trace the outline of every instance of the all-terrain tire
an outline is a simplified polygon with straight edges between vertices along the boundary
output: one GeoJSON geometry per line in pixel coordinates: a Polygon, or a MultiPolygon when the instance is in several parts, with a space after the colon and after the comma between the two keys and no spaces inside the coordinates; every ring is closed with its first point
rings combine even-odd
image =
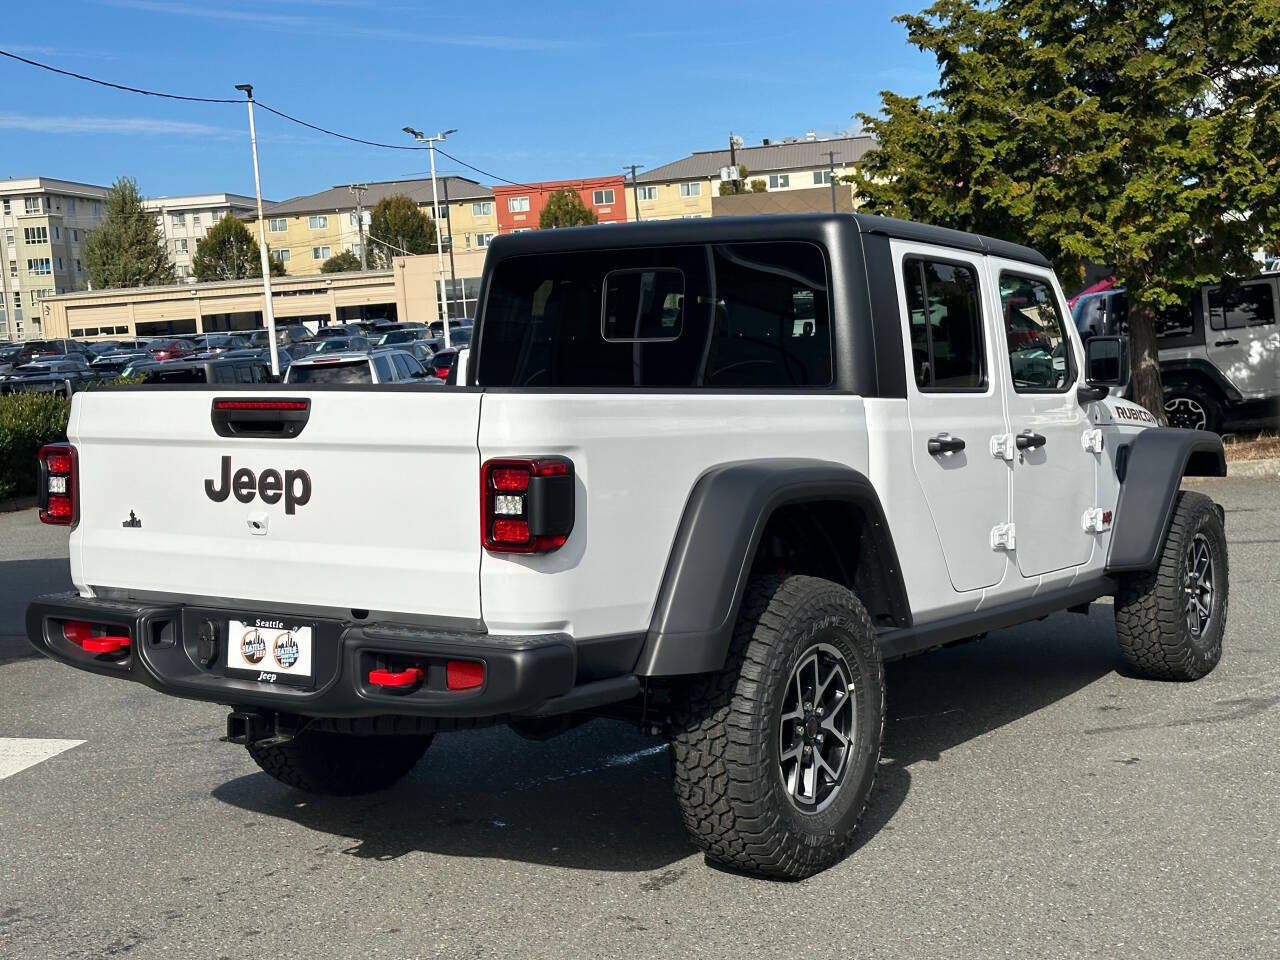
{"type": "Polygon", "coordinates": [[[1123,657],[1133,672],[1147,678],[1186,681],[1196,680],[1211,672],[1220,660],[1228,609],[1229,587],[1226,539],[1221,515],[1211,498],[1195,492],[1178,492],[1171,524],[1154,571],[1125,575],[1115,598],[1115,625],[1123,657]],[[1209,614],[1197,636],[1188,611],[1188,589],[1195,573],[1193,555],[1201,543],[1211,562],[1212,596],[1209,614]]]}
{"type": "MultiPolygon", "coordinates": [[[[817,873],[845,857],[872,788],[879,758],[884,722],[883,668],[871,619],[852,592],[830,581],[804,576],[771,576],[753,580],[746,590],[725,665],[719,672],[690,678],[675,694],[672,752],[676,793],[687,830],[709,861],[759,876],[798,879],[817,873]],[[823,808],[801,809],[794,800],[781,765],[783,705],[804,697],[793,672],[821,649],[838,652],[848,669],[848,711],[857,723],[849,733],[840,783],[823,808]]],[[[834,722],[839,708],[832,708],[827,719],[834,722]]]]}
{"type": "Polygon", "coordinates": [[[411,770],[422,757],[432,740],[431,735],[392,734],[363,736],[351,734],[304,730],[297,737],[284,743],[270,746],[248,745],[248,753],[264,771],[282,783],[305,792],[324,795],[347,796],[374,792],[391,786],[411,770]]]}

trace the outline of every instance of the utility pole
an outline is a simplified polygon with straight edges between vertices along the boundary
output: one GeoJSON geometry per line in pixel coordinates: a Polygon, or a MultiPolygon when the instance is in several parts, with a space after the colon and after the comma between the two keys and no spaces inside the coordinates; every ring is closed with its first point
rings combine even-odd
{"type": "Polygon", "coordinates": [[[406,126],[401,129],[420,143],[426,143],[429,149],[430,167],[433,195],[433,214],[437,236],[437,251],[440,292],[443,308],[442,325],[445,347],[450,347],[450,338],[444,270],[442,237],[440,223],[435,157],[435,143],[458,131],[453,129],[441,132],[429,138],[420,130],[406,126]]]}
{"type": "Polygon", "coordinates": [[[836,182],[834,171],[834,156],[841,152],[836,151],[828,150],[829,167],[829,182],[831,190],[832,213],[837,212],[837,205],[836,182]]]}
{"type": "Polygon", "coordinates": [[[356,213],[359,236],[361,271],[367,270],[367,244],[365,238],[362,197],[368,189],[368,184],[351,184],[349,189],[356,199],[356,213]]]}
{"type": "Polygon", "coordinates": [[[635,218],[636,222],[640,222],[640,216],[638,186],[636,172],[638,168],[644,166],[643,164],[633,164],[624,167],[624,172],[629,169],[631,177],[631,182],[633,194],[633,200],[635,207],[635,218]]]}
{"type": "MultiPolygon", "coordinates": [[[[448,223],[450,244],[449,249],[449,271],[450,279],[455,285],[455,292],[457,292],[457,284],[456,269],[454,255],[454,249],[452,241],[452,222],[449,210],[448,179],[446,176],[443,182],[443,187],[445,211],[445,219],[448,223]]],[[[447,297],[446,299],[446,313],[447,311],[447,297]]]]}
{"type": "Polygon", "coordinates": [[[738,167],[736,161],[736,146],[734,134],[730,130],[729,137],[730,167],[732,172],[731,176],[732,192],[736,195],[739,191],[739,186],[738,167]]]}
{"type": "Polygon", "coordinates": [[[264,219],[254,118],[252,84],[237,84],[236,89],[245,93],[247,98],[250,133],[255,182],[255,189],[260,238],[261,268],[264,292],[264,318],[269,336],[270,367],[273,377],[278,378],[280,374],[276,340],[276,328],[273,308],[269,256],[266,239],[266,223],[264,219]]]}

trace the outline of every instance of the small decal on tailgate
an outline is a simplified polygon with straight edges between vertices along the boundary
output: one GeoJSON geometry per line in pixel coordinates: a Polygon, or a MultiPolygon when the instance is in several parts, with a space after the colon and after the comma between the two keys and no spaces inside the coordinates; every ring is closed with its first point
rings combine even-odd
{"type": "Polygon", "coordinates": [[[142,528],[142,523],[133,510],[131,510],[128,519],[122,522],[122,527],[127,528],[142,528]]]}

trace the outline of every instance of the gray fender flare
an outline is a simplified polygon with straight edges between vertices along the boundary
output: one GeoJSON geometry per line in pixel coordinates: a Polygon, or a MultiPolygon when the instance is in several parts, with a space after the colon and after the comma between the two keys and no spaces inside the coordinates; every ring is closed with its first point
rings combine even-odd
{"type": "Polygon", "coordinates": [[[1183,476],[1226,476],[1225,456],[1221,438],[1216,433],[1183,429],[1154,427],[1141,431],[1131,444],[1114,520],[1107,566],[1107,572],[1129,572],[1148,571],[1154,568],[1171,521],[1177,492],[1183,476]]]}
{"type": "Polygon", "coordinates": [[[708,470],[693,487],[676,534],[636,671],[640,676],[669,676],[714,671],[723,667],[757,547],[771,515],[780,506],[809,501],[842,501],[854,506],[861,512],[883,568],[879,570],[893,610],[902,612],[903,625],[909,625],[910,613],[897,556],[878,495],[868,477],[845,465],[811,459],[774,459],[726,463],[708,470]]]}

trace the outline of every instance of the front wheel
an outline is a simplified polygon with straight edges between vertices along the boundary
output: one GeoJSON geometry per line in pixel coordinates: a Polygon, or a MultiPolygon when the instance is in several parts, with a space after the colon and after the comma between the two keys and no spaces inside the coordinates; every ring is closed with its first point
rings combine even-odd
{"type": "Polygon", "coordinates": [[[324,795],[347,796],[373,792],[389,787],[409,772],[422,757],[432,740],[431,734],[392,734],[364,736],[353,734],[304,730],[293,739],[283,743],[265,746],[250,743],[247,748],[251,757],[265,772],[286,785],[306,792],[324,795]]]}
{"type": "Polygon", "coordinates": [[[717,673],[690,678],[676,698],[673,753],[676,792],[688,833],[711,861],[756,875],[795,879],[810,876],[839,861],[847,852],[871,790],[879,757],[884,717],[883,671],[872,622],[853,593],[832,582],[804,576],[774,576],[754,580],[748,586],[725,666],[717,673]]]}
{"type": "Polygon", "coordinates": [[[1212,671],[1221,658],[1229,595],[1227,547],[1222,519],[1213,501],[1199,493],[1184,491],[1177,493],[1172,520],[1155,570],[1125,577],[1115,598],[1116,631],[1125,661],[1135,673],[1149,678],[1187,681],[1196,680],[1212,671]]]}
{"type": "Polygon", "coordinates": [[[1164,409],[1166,421],[1171,427],[1218,432],[1222,422],[1221,404],[1212,392],[1195,383],[1173,384],[1166,392],[1164,399],[1164,409]]]}

